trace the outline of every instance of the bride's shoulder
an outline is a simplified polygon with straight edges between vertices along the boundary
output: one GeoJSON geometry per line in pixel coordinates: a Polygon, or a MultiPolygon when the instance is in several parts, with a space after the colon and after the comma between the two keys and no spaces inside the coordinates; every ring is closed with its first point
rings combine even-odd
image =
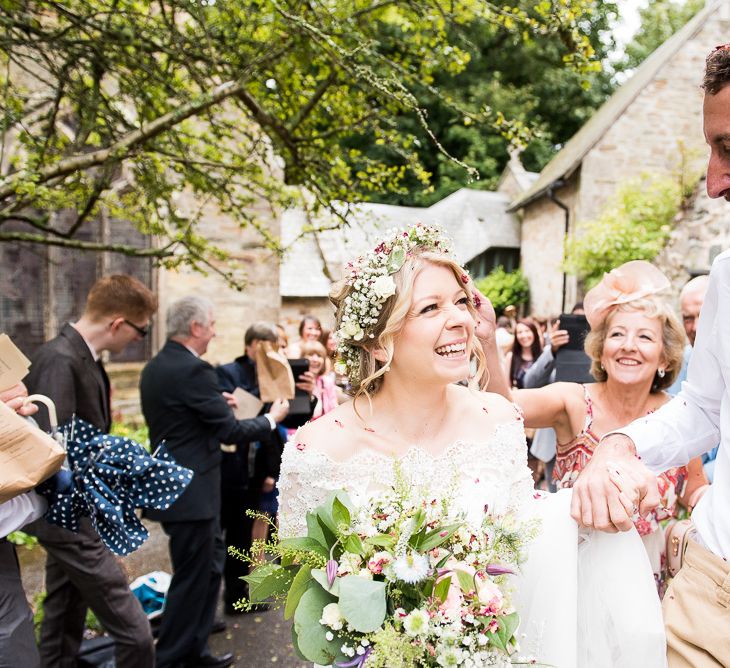
{"type": "Polygon", "coordinates": [[[345,459],[357,450],[357,426],[362,431],[362,422],[353,409],[353,405],[350,401],[340,405],[336,408],[315,420],[304,425],[296,433],[291,442],[296,449],[303,452],[310,452],[321,453],[332,459],[339,460],[345,459]]]}
{"type": "Polygon", "coordinates": [[[516,405],[501,395],[494,393],[474,390],[460,386],[453,386],[451,390],[462,412],[472,419],[476,419],[481,422],[499,424],[515,422],[519,420],[521,416],[519,410],[516,405]]]}

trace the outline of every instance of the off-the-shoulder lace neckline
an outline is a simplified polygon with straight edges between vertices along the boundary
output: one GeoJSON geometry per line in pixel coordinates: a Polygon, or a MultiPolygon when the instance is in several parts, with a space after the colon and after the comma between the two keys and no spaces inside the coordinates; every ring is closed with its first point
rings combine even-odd
{"type": "Polygon", "coordinates": [[[426,457],[434,462],[443,459],[451,457],[456,449],[467,447],[488,447],[499,438],[501,431],[523,425],[523,421],[521,417],[512,421],[498,424],[490,437],[479,441],[472,441],[465,439],[458,439],[450,443],[440,453],[433,453],[419,445],[412,445],[407,448],[404,453],[397,457],[371,448],[365,448],[358,451],[346,459],[336,459],[324,452],[293,441],[288,444],[286,448],[291,448],[300,456],[315,456],[325,460],[331,465],[350,465],[363,459],[371,460],[378,459],[390,462],[395,461],[405,461],[414,455],[426,457]]]}

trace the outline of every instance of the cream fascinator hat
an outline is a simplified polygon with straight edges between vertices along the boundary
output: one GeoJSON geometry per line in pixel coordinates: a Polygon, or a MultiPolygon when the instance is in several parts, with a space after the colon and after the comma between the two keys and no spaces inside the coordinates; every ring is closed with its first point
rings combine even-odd
{"type": "Polygon", "coordinates": [[[584,297],[584,308],[586,317],[592,329],[596,329],[603,323],[610,313],[620,305],[661,293],[670,287],[670,282],[662,272],[649,262],[641,260],[627,262],[605,274],[599,284],[590,290],[584,297]]]}

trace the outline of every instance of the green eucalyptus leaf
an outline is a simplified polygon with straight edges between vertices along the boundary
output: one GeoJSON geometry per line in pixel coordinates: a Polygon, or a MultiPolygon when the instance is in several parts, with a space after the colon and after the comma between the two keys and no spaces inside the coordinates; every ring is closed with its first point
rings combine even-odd
{"type": "Polygon", "coordinates": [[[326,537],[323,532],[316,513],[312,512],[308,512],[306,516],[307,530],[308,537],[314,539],[327,549],[331,548],[332,544],[328,542],[326,537]]]}
{"type": "Polygon", "coordinates": [[[475,583],[474,576],[460,569],[456,569],[455,572],[459,583],[460,589],[464,592],[475,591],[476,587],[475,583]]]}
{"type": "Polygon", "coordinates": [[[340,579],[339,605],[343,616],[350,625],[357,631],[363,633],[374,632],[382,626],[386,613],[386,584],[382,582],[353,575],[349,575],[340,579]]]}
{"type": "Polygon", "coordinates": [[[388,258],[387,265],[387,270],[390,275],[400,270],[404,263],[406,258],[406,252],[402,247],[398,246],[392,250],[388,258]]]}
{"type": "Polygon", "coordinates": [[[463,524],[464,523],[458,523],[437,528],[427,533],[419,543],[417,549],[421,552],[427,552],[439,546],[448,541],[463,524]]]}
{"type": "Polygon", "coordinates": [[[284,594],[289,591],[292,582],[294,578],[294,570],[299,567],[290,568],[285,568],[276,564],[264,564],[256,569],[253,574],[242,578],[249,583],[249,598],[252,603],[260,603],[265,601],[274,596],[279,596],[284,594]]]}
{"type": "Polygon", "coordinates": [[[497,619],[499,625],[499,629],[497,633],[504,642],[505,647],[507,647],[514,636],[519,625],[519,616],[517,612],[512,613],[507,615],[501,616],[497,619]]]}
{"type": "Polygon", "coordinates": [[[442,603],[444,603],[448,595],[451,583],[452,576],[448,575],[436,583],[434,590],[434,597],[438,599],[442,603]]]}
{"type": "Polygon", "coordinates": [[[396,539],[390,535],[384,534],[378,534],[373,536],[365,538],[364,543],[371,546],[376,547],[380,547],[388,549],[392,549],[396,543],[396,539]]]}
{"type": "Polygon", "coordinates": [[[328,642],[325,635],[328,629],[320,623],[324,606],[336,601],[335,597],[328,593],[314,581],[310,581],[309,587],[302,596],[294,614],[294,624],[297,646],[302,655],[308,660],[323,665],[331,665],[338,658],[340,643],[337,638],[328,642]]]}
{"type": "Polygon", "coordinates": [[[350,534],[345,540],[343,546],[345,551],[363,556],[365,552],[365,548],[361,539],[355,534],[350,534]]]}
{"type": "Polygon", "coordinates": [[[341,525],[345,525],[349,527],[351,521],[350,512],[343,502],[336,496],[333,500],[332,514],[336,527],[340,527],[341,525]]]}
{"type": "Polygon", "coordinates": [[[292,623],[291,628],[292,644],[296,653],[297,657],[303,661],[307,661],[307,657],[304,656],[299,648],[298,637],[296,630],[296,626],[292,623]]]}
{"type": "Polygon", "coordinates": [[[286,600],[284,612],[284,618],[287,620],[291,618],[295,611],[303,594],[307,589],[312,578],[312,568],[308,565],[302,565],[292,581],[286,600]]]}
{"type": "Polygon", "coordinates": [[[331,588],[329,585],[325,570],[319,569],[312,569],[311,576],[328,592],[335,596],[339,596],[339,578],[335,578],[331,588]]]}
{"type": "Polygon", "coordinates": [[[329,551],[316,539],[308,537],[293,537],[293,538],[280,539],[280,546],[285,549],[289,549],[298,551],[313,552],[326,558],[329,556],[329,551]]]}
{"type": "Polygon", "coordinates": [[[336,528],[333,528],[329,525],[333,524],[333,519],[330,515],[328,518],[323,518],[321,514],[317,513],[317,521],[322,534],[324,537],[325,543],[330,549],[337,544],[336,528]]]}

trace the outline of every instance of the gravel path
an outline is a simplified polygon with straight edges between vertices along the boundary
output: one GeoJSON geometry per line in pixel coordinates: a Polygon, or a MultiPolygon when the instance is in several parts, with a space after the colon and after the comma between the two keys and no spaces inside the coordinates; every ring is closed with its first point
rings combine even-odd
{"type": "MultiPolygon", "coordinates": [[[[283,620],[282,611],[261,612],[225,617],[228,627],[225,632],[212,636],[210,642],[211,649],[216,655],[231,651],[236,657],[235,665],[239,668],[275,665],[290,668],[311,668],[311,665],[296,658],[291,643],[290,623],[283,620]]],[[[155,570],[171,572],[166,537],[157,523],[151,522],[146,524],[151,536],[142,547],[131,555],[120,560],[128,575],[130,582],[140,575],[155,570]]],[[[45,553],[41,546],[32,549],[18,548],[25,590],[31,604],[44,588],[44,575],[45,553]]]]}

